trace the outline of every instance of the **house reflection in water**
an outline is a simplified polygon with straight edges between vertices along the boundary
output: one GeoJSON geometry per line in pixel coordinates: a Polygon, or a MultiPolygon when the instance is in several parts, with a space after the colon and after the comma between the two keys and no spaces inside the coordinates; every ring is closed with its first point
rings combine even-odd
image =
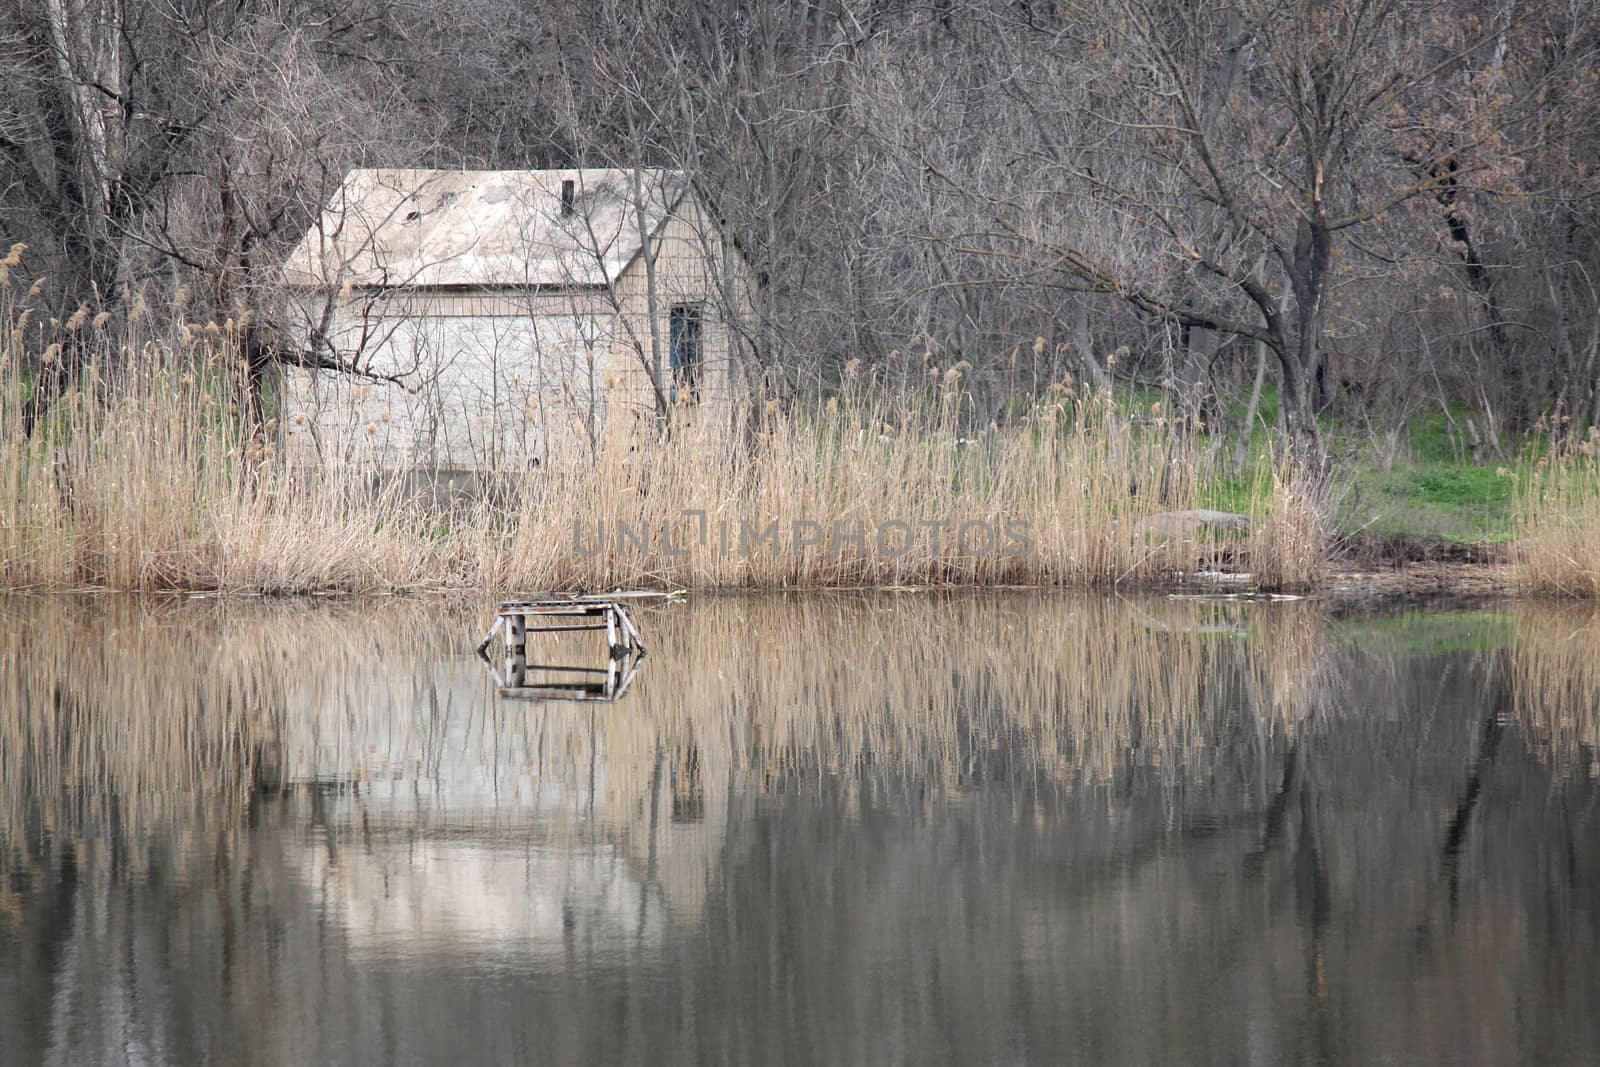
{"type": "Polygon", "coordinates": [[[1385,620],[1358,634],[1314,607],[1029,596],[725,598],[641,619],[653,639],[649,673],[618,704],[505,702],[471,647],[482,613],[412,604],[350,607],[32,604],[0,626],[0,973],[0,1060],[7,1062],[472,1062],[822,1059],[828,1061],[1055,1059],[1107,1062],[1581,1062],[1600,1041],[1596,932],[1600,623],[1539,606],[1506,615],[1385,620]],[[393,635],[381,659],[371,655],[371,632],[393,635]]]}
{"type": "Polygon", "coordinates": [[[619,777],[607,747],[626,745],[631,757],[640,738],[599,717],[629,714],[621,699],[644,662],[641,652],[618,660],[615,674],[572,697],[570,679],[532,663],[512,687],[471,660],[445,659],[417,664],[416,677],[372,678],[361,701],[329,707],[322,681],[311,675],[285,693],[288,713],[279,729],[288,803],[309,806],[313,832],[292,864],[323,912],[347,930],[352,947],[396,956],[481,953],[528,963],[571,957],[579,943],[588,954],[624,961],[659,945],[669,922],[698,920],[721,848],[726,803],[707,806],[696,751],[653,746],[649,775],[619,777]],[[534,703],[500,703],[508,693],[534,703]]]}

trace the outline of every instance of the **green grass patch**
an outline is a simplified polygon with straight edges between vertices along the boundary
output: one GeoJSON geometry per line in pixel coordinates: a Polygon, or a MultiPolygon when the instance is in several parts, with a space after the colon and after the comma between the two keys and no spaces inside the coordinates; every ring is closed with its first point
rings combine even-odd
{"type": "Polygon", "coordinates": [[[1517,463],[1471,463],[1461,427],[1472,412],[1458,406],[1447,412],[1442,407],[1411,418],[1387,447],[1346,437],[1342,451],[1351,457],[1342,470],[1343,492],[1335,522],[1338,532],[1462,544],[1496,543],[1512,539],[1516,480],[1511,473],[1517,463]]]}
{"type": "Polygon", "coordinates": [[[1455,465],[1380,469],[1360,465],[1351,472],[1338,523],[1341,532],[1412,537],[1458,543],[1472,543],[1507,540],[1513,536],[1512,519],[1515,479],[1498,467],[1455,465]]]}
{"type": "MultiPolygon", "coordinates": [[[[1322,419],[1323,435],[1334,461],[1335,533],[1466,545],[1498,542],[1512,539],[1516,481],[1510,472],[1524,463],[1471,464],[1462,426],[1472,413],[1466,408],[1436,409],[1409,419],[1397,436],[1381,445],[1362,431],[1322,419]]],[[[1261,398],[1243,469],[1238,477],[1225,475],[1202,480],[1200,506],[1238,513],[1260,513],[1271,484],[1270,467],[1277,422],[1278,392],[1266,387],[1261,398]]],[[[1236,431],[1245,411],[1245,399],[1236,397],[1225,402],[1221,424],[1229,435],[1217,455],[1225,467],[1232,458],[1236,431]]],[[[1520,444],[1525,459],[1533,454],[1520,444]]]]}

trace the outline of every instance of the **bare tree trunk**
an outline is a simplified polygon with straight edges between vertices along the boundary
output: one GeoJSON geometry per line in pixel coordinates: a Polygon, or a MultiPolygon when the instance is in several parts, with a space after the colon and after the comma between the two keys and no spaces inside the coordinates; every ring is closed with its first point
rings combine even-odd
{"type": "Polygon", "coordinates": [[[1076,294],[1074,302],[1073,325],[1073,347],[1078,361],[1088,382],[1097,394],[1104,391],[1108,384],[1105,370],[1094,354],[1089,318],[1090,293],[1076,294]]]}
{"type": "Polygon", "coordinates": [[[635,216],[645,270],[646,284],[646,303],[650,349],[650,367],[653,383],[658,428],[664,430],[670,414],[667,405],[668,390],[663,365],[663,348],[660,335],[659,302],[656,255],[647,217],[642,169],[637,164],[630,169],[634,200],[635,216]]]}
{"type": "Polygon", "coordinates": [[[1231,473],[1235,478],[1241,474],[1248,455],[1250,442],[1253,436],[1254,425],[1257,417],[1267,362],[1267,345],[1258,340],[1255,345],[1256,359],[1256,366],[1253,383],[1231,464],[1231,473]]]}

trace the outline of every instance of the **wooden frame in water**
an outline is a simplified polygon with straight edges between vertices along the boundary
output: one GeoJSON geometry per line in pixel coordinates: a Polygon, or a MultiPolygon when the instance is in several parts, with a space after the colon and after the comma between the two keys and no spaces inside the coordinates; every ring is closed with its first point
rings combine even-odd
{"type": "Polygon", "coordinates": [[[541,599],[502,602],[490,631],[477,650],[489,666],[500,696],[512,699],[612,702],[621,698],[631,684],[646,654],[642,636],[625,607],[616,600],[582,600],[541,599]],[[527,662],[527,634],[532,633],[564,633],[605,630],[608,656],[604,668],[527,662]],[[505,672],[497,671],[487,651],[497,634],[503,639],[505,672]],[[564,675],[582,675],[584,680],[558,677],[564,675]]]}

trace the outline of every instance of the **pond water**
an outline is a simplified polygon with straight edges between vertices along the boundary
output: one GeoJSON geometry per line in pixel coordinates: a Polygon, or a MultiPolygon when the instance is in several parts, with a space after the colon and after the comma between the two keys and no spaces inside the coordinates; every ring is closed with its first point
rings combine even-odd
{"type": "MultiPolygon", "coordinates": [[[[638,609],[651,652],[617,704],[504,701],[474,650],[490,605],[16,599],[0,604],[0,1064],[697,1062],[1590,1063],[1600,1040],[1600,617],[1556,605],[1340,619],[1316,605],[1015,594],[711,597],[638,609]]],[[[533,646],[563,660],[604,655],[576,634],[533,646]]]]}

